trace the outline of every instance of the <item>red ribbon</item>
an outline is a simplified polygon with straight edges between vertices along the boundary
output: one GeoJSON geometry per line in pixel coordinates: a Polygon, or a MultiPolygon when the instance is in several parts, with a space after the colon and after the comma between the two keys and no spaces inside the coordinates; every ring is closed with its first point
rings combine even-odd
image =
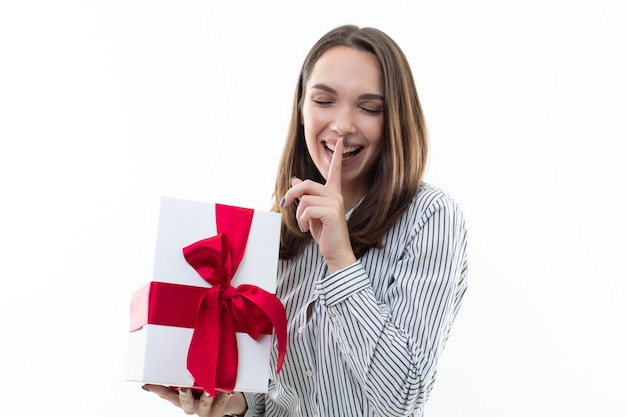
{"type": "Polygon", "coordinates": [[[246,332],[256,341],[261,334],[272,334],[272,326],[276,333],[278,348],[277,372],[281,371],[285,356],[287,333],[286,315],[284,307],[276,296],[256,286],[243,284],[235,288],[231,286],[230,281],[235,274],[245,251],[254,210],[231,206],[216,205],[217,235],[194,243],[184,248],[183,253],[186,260],[210,286],[199,299],[192,339],[188,350],[187,367],[195,381],[195,385],[201,387],[214,396],[216,390],[231,392],[235,387],[238,363],[238,352],[235,331],[246,332]]]}

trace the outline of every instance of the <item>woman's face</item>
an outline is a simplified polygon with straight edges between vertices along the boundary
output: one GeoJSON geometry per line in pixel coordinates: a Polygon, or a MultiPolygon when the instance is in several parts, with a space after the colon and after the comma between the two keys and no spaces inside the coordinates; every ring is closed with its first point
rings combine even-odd
{"type": "Polygon", "coordinates": [[[302,120],[308,151],[317,168],[326,180],[336,142],[346,136],[347,144],[343,151],[342,174],[342,190],[363,193],[366,175],[379,158],[383,145],[383,85],[381,71],[376,57],[371,53],[337,45],[323,53],[315,64],[306,84],[302,109],[302,120]]]}

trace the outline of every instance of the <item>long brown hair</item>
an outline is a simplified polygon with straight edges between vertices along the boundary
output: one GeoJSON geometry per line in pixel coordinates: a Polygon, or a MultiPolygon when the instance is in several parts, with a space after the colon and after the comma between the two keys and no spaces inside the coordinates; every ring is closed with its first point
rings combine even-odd
{"type": "Polygon", "coordinates": [[[316,62],[325,51],[336,46],[344,46],[373,53],[377,58],[382,72],[384,95],[383,111],[384,115],[383,149],[378,161],[367,174],[366,193],[363,200],[349,217],[348,226],[352,246],[356,256],[360,258],[368,249],[381,246],[384,234],[407,208],[421,183],[427,159],[428,145],[427,131],[411,69],[404,54],[395,41],[378,29],[346,25],[335,28],[319,39],[305,58],[294,95],[291,119],[285,145],[279,166],[273,198],[272,211],[282,212],[280,259],[288,259],[298,254],[312,237],[309,233],[302,233],[299,229],[295,218],[296,204],[280,209],[279,202],[291,185],[290,180],[292,176],[324,183],[324,179],[311,159],[306,146],[301,118],[301,112],[306,84],[316,62]]]}

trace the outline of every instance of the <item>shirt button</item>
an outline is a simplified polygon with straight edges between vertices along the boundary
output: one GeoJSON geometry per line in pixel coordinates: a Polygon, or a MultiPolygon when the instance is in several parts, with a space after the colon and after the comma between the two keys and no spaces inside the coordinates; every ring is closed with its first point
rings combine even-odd
{"type": "Polygon", "coordinates": [[[313,373],[311,370],[307,370],[306,373],[307,376],[310,377],[314,374],[313,373]]]}
{"type": "Polygon", "coordinates": [[[298,334],[302,334],[303,332],[303,327],[299,327],[297,330],[298,334]]]}
{"type": "Polygon", "coordinates": [[[337,324],[339,322],[338,318],[334,315],[331,316],[331,321],[335,324],[337,324]]]}

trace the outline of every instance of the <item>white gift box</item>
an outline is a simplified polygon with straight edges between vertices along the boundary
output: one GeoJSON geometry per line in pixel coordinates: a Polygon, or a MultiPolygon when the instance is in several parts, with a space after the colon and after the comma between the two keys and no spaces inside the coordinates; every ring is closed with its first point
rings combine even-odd
{"type": "MultiPolygon", "coordinates": [[[[187,262],[183,254],[183,248],[193,243],[216,235],[215,204],[171,198],[162,196],[156,240],[156,249],[151,273],[147,277],[146,285],[134,294],[134,298],[140,298],[145,301],[134,305],[131,321],[141,320],[143,315],[147,316],[147,302],[151,283],[160,282],[207,288],[211,286],[187,262]]],[[[144,324],[140,329],[129,332],[127,356],[126,380],[147,383],[181,387],[194,387],[194,380],[187,368],[187,353],[194,329],[154,324],[144,324]]],[[[253,216],[245,252],[237,270],[230,283],[234,287],[244,283],[256,286],[270,293],[275,294],[280,232],[280,214],[255,210],[253,216]]],[[[238,366],[235,390],[246,392],[267,392],[270,363],[271,335],[263,334],[256,340],[244,333],[236,333],[238,352],[238,366]]]]}

